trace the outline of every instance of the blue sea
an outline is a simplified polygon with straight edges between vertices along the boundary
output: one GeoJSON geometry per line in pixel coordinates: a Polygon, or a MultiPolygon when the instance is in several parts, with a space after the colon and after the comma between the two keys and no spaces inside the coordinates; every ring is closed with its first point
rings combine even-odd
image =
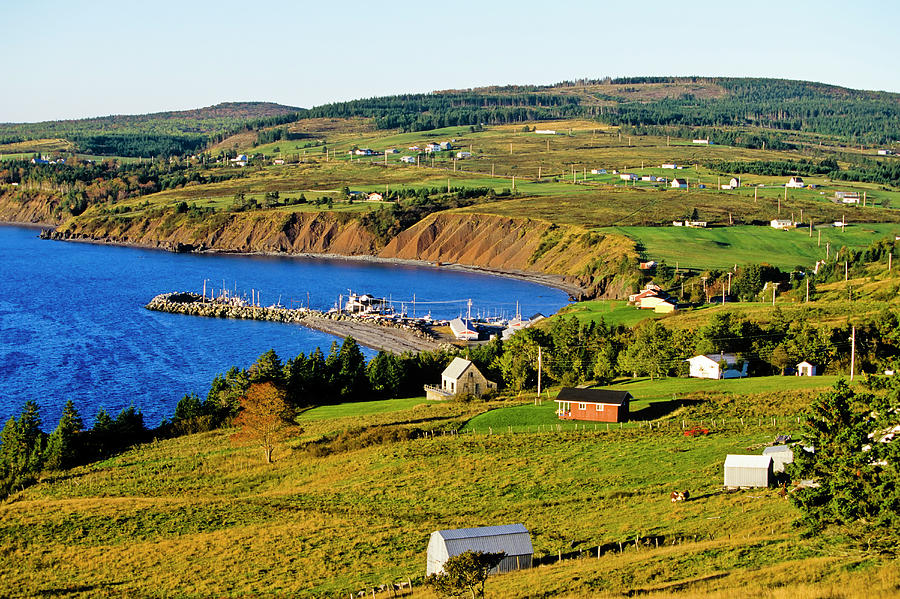
{"type": "Polygon", "coordinates": [[[113,414],[132,404],[141,410],[150,427],[171,415],[178,400],[189,391],[205,396],[213,377],[233,366],[248,367],[266,350],[273,349],[284,359],[321,347],[326,354],[335,337],[297,325],[191,317],[147,311],[143,306],[157,294],[173,291],[202,291],[204,286],[249,295],[259,291],[261,305],[280,303],[289,307],[309,304],[313,309],[328,309],[350,291],[389,298],[418,316],[430,312],[434,318],[451,318],[465,313],[467,300],[472,298],[472,315],[514,315],[517,301],[522,314],[553,313],[569,301],[565,292],[536,284],[495,276],[436,268],[335,259],[181,254],[106,245],[40,240],[36,228],[0,225],[0,420],[5,421],[29,398],[39,403],[44,429],[54,428],[66,400],[71,399],[89,426],[100,407],[113,414]]]}

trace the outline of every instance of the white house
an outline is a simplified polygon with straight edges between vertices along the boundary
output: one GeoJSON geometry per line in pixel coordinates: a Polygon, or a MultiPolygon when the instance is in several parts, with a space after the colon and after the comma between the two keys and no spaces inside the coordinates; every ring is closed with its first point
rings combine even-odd
{"type": "Polygon", "coordinates": [[[557,132],[554,130],[545,130],[541,129],[543,130],[534,130],[535,135],[536,134],[547,135],[556,135],[557,132]]]}
{"type": "Polygon", "coordinates": [[[400,159],[401,162],[406,163],[415,163],[416,161],[416,157],[412,156],[402,156],[400,159]]]}
{"type": "Polygon", "coordinates": [[[773,219],[770,223],[771,227],[776,229],[787,230],[795,227],[796,226],[794,222],[788,219],[773,219]]]}
{"type": "Polygon", "coordinates": [[[248,156],[244,154],[241,154],[229,161],[235,165],[243,167],[247,165],[249,160],[248,161],[248,156]]]}
{"type": "Polygon", "coordinates": [[[370,156],[374,154],[373,150],[372,150],[368,148],[359,148],[354,151],[355,155],[364,156],[370,156]]]}
{"type": "Polygon", "coordinates": [[[641,181],[651,182],[655,182],[659,179],[655,176],[650,175],[646,175],[641,177],[641,181]]]}
{"type": "Polygon", "coordinates": [[[694,139],[692,144],[705,145],[710,145],[710,143],[709,139],[694,139]]]}
{"type": "Polygon", "coordinates": [[[802,177],[798,176],[794,176],[789,179],[785,186],[789,188],[803,188],[805,185],[802,177]]]}
{"type": "Polygon", "coordinates": [[[797,372],[797,376],[816,376],[816,366],[806,361],[797,364],[796,367],[797,372]]]}
{"type": "Polygon", "coordinates": [[[434,143],[430,143],[425,146],[425,152],[440,152],[442,149],[440,145],[434,143]]]}
{"type": "Polygon", "coordinates": [[[640,309],[656,309],[659,305],[671,301],[667,298],[659,295],[649,295],[640,298],[638,305],[640,309]]]}
{"type": "Polygon", "coordinates": [[[729,185],[734,189],[736,189],[740,187],[740,180],[737,178],[732,178],[730,181],[729,185]]]}
{"type": "Polygon", "coordinates": [[[663,314],[670,313],[677,311],[677,305],[673,299],[669,298],[665,298],[660,302],[655,305],[653,309],[655,313],[659,313],[663,314]]]}
{"type": "Polygon", "coordinates": [[[748,363],[744,361],[740,370],[737,369],[738,359],[735,354],[727,353],[713,354],[699,355],[686,360],[690,366],[689,376],[695,378],[723,379],[747,377],[748,363]],[[724,370],[721,364],[724,363],[724,370]]]}
{"type": "Polygon", "coordinates": [[[673,163],[665,163],[661,165],[661,168],[666,169],[677,169],[677,164],[673,163]]]}
{"type": "Polygon", "coordinates": [[[621,180],[629,181],[637,179],[637,175],[630,173],[623,173],[619,175],[619,176],[621,180]]]}
{"type": "Polygon", "coordinates": [[[399,150],[395,148],[388,148],[390,149],[386,149],[385,152],[387,154],[395,154],[399,152],[399,150]]]}
{"type": "Polygon", "coordinates": [[[686,179],[675,178],[671,181],[670,186],[672,188],[681,188],[685,189],[688,188],[688,183],[686,179]]]}
{"type": "Polygon", "coordinates": [[[439,146],[441,150],[451,150],[453,147],[450,141],[444,141],[439,143],[439,146]]]}
{"type": "Polygon", "coordinates": [[[607,174],[607,170],[605,169],[592,169],[591,172],[591,174],[607,174]]]}
{"type": "Polygon", "coordinates": [[[889,156],[889,155],[893,155],[893,151],[889,149],[879,149],[877,152],[878,155],[889,156]]]}
{"type": "Polygon", "coordinates": [[[473,153],[466,151],[461,151],[456,153],[456,158],[459,159],[466,159],[471,157],[473,153]]]}

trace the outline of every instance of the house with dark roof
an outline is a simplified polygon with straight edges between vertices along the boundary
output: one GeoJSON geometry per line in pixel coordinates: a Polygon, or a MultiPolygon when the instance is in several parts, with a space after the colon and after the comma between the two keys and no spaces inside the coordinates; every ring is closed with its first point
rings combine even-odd
{"type": "Polygon", "coordinates": [[[629,401],[634,398],[629,392],[604,389],[592,389],[565,387],[560,390],[556,400],[558,405],[557,414],[560,419],[602,422],[624,422],[628,420],[629,410],[629,401]]]}

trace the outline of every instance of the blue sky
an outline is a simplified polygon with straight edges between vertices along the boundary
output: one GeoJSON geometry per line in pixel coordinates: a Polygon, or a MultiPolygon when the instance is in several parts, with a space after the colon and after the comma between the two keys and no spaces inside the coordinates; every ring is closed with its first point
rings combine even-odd
{"type": "Polygon", "coordinates": [[[857,88],[900,92],[897,40],[900,2],[863,0],[851,3],[830,1],[731,2],[727,0],[670,2],[503,1],[409,2],[390,0],[313,2],[157,1],[151,3],[65,0],[34,3],[0,0],[0,56],[5,57],[0,98],[0,123],[194,108],[226,101],[261,100],[307,107],[331,101],[397,93],[515,83],[551,83],[571,78],[631,75],[698,75],[763,76],[819,81],[857,88]]]}

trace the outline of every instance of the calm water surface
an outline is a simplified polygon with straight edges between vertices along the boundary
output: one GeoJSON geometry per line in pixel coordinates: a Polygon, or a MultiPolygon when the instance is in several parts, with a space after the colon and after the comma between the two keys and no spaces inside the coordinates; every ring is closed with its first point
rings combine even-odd
{"type": "Polygon", "coordinates": [[[430,311],[435,318],[455,317],[466,309],[462,300],[472,298],[474,312],[514,314],[517,300],[524,315],[555,312],[568,301],[565,292],[531,283],[481,274],[457,272],[421,266],[399,266],[346,260],[173,254],[161,251],[39,240],[33,228],[0,226],[0,389],[0,420],[5,421],[29,398],[39,402],[45,430],[55,427],[64,401],[71,398],[89,425],[100,406],[113,414],[132,403],[142,410],[149,426],[172,414],[178,399],[189,391],[205,396],[213,377],[233,365],[247,367],[262,353],[273,347],[282,359],[321,347],[325,353],[336,338],[298,325],[192,317],[151,312],[142,308],[155,294],[171,291],[201,291],[204,284],[250,294],[251,288],[261,290],[261,304],[307,304],[316,309],[329,309],[346,290],[411,301],[415,293],[417,314],[430,311]]]}

